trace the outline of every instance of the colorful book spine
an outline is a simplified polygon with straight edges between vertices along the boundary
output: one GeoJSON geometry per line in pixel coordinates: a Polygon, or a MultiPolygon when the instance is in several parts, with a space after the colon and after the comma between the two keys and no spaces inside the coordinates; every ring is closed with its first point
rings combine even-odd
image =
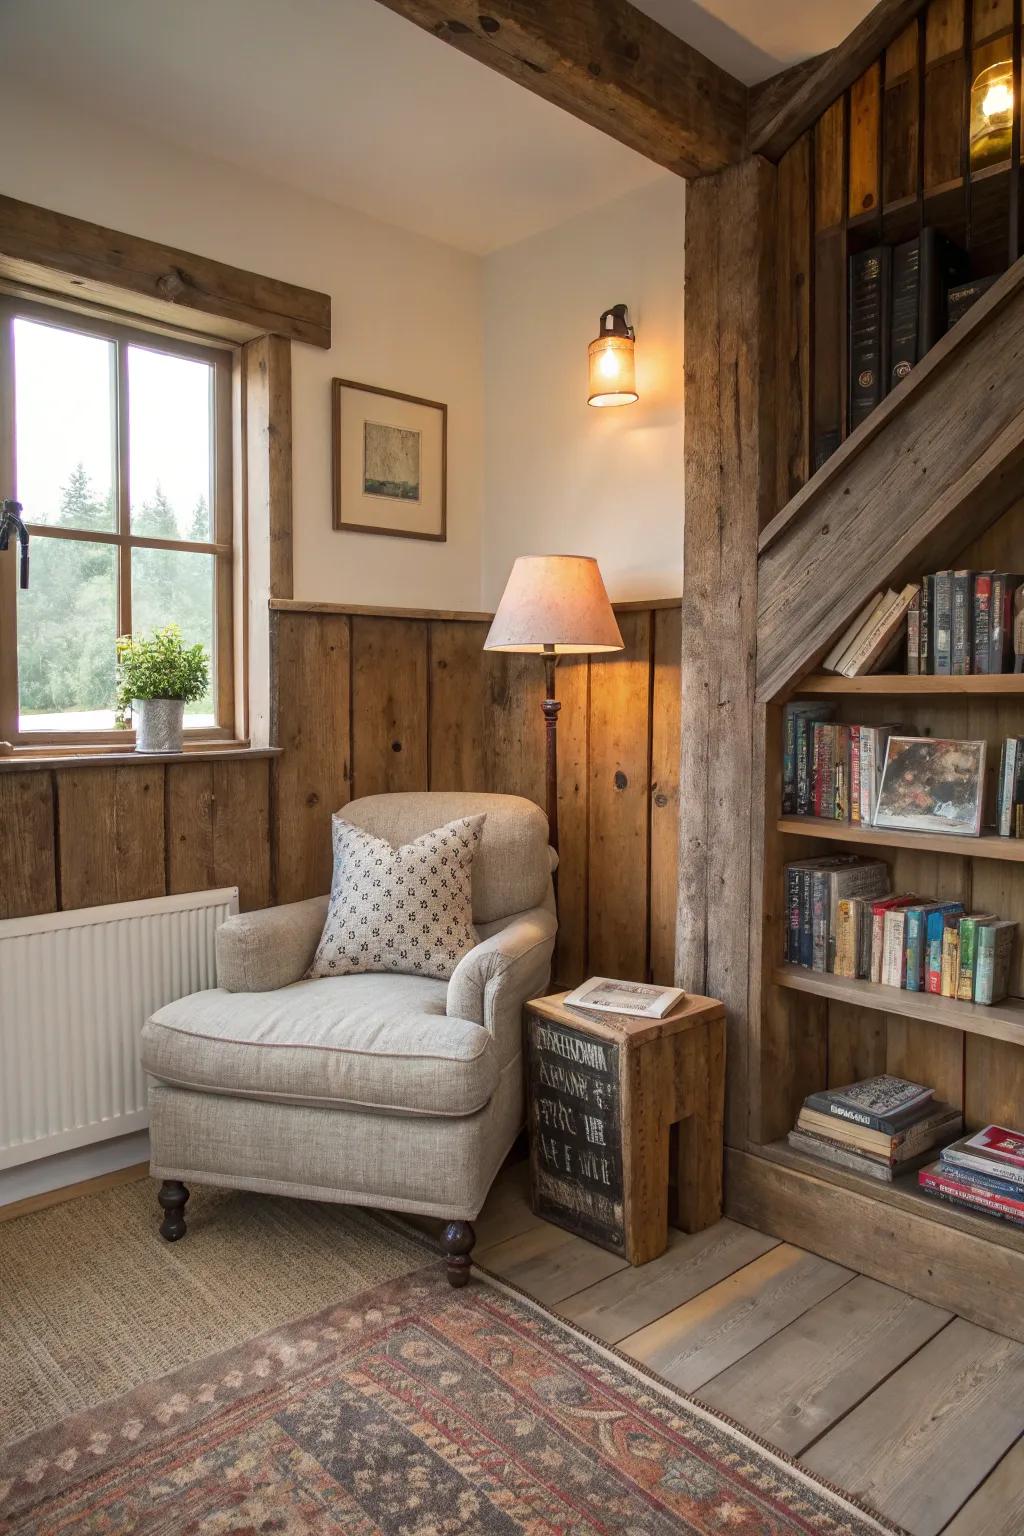
{"type": "Polygon", "coordinates": [[[1001,1216],[1017,1225],[1024,1225],[1024,1201],[1016,1201],[1004,1196],[994,1194],[979,1187],[970,1185],[938,1171],[934,1165],[919,1171],[918,1178],[920,1185],[931,1192],[943,1195],[955,1203],[965,1205],[973,1209],[984,1210],[1001,1216]]]}
{"type": "Polygon", "coordinates": [[[957,921],[964,910],[961,902],[953,902],[929,908],[926,921],[927,935],[927,952],[925,976],[925,991],[935,995],[941,995],[942,983],[942,969],[943,935],[947,918],[952,917],[957,921]]]}
{"type": "Polygon", "coordinates": [[[904,940],[905,956],[904,984],[907,991],[924,991],[927,957],[927,921],[930,908],[926,906],[915,906],[906,908],[905,936],[904,940]]]}
{"type": "Polygon", "coordinates": [[[905,946],[906,908],[895,908],[885,913],[883,933],[882,984],[902,989],[905,985],[906,971],[906,950],[905,946]]]}
{"type": "Polygon", "coordinates": [[[1010,919],[981,925],[978,930],[973,999],[976,1003],[989,1005],[1000,1001],[1008,995],[1012,952],[1018,924],[1010,919]]]}
{"type": "Polygon", "coordinates": [[[854,724],[849,727],[849,771],[850,775],[849,802],[850,819],[852,823],[859,824],[862,818],[861,813],[861,752],[860,741],[862,726],[854,724]]]}
{"type": "Polygon", "coordinates": [[[988,674],[991,670],[992,589],[993,572],[980,572],[974,577],[973,632],[971,654],[971,672],[977,674],[988,674]]]}
{"type": "Polygon", "coordinates": [[[940,993],[943,997],[956,998],[959,978],[959,936],[960,918],[947,918],[944,924],[941,958],[941,980],[940,993]]]}
{"type": "Polygon", "coordinates": [[[959,930],[959,945],[958,978],[956,997],[962,1001],[973,1002],[976,955],[976,940],[979,918],[974,913],[961,918],[959,930]]]}

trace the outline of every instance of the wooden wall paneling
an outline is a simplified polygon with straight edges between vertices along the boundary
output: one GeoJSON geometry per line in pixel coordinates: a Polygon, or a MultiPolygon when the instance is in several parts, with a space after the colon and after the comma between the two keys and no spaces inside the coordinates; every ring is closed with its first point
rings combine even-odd
{"type": "Polygon", "coordinates": [[[883,1013],[839,1002],[830,1002],[828,1010],[828,1087],[839,1087],[886,1071],[886,1019],[883,1013]]]}
{"type": "Polygon", "coordinates": [[[434,790],[471,790],[487,788],[486,658],[483,648],[489,624],[458,621],[431,621],[429,628],[429,789],[434,790]]]}
{"type": "Polygon", "coordinates": [[[166,894],[164,826],[164,766],[156,764],[143,767],[130,766],[57,769],[56,776],[58,815],[61,904],[64,910],[156,897],[166,894]]]}
{"type": "Polygon", "coordinates": [[[1013,24],[1013,0],[972,0],[972,37],[976,43],[983,42],[1011,28],[1013,24]]]}
{"type": "Polygon", "coordinates": [[[880,156],[879,150],[881,126],[881,65],[877,62],[868,67],[849,89],[849,163],[847,213],[851,220],[877,212],[880,200],[879,174],[880,156]]]}
{"type": "Polygon", "coordinates": [[[964,1036],[961,1031],[931,1022],[892,1015],[886,1015],[886,1071],[934,1087],[937,1099],[962,1107],[964,1095],[964,1036]]]}
{"type": "MultiPolygon", "coordinates": [[[[924,189],[927,196],[959,180],[964,170],[962,162],[965,94],[964,27],[964,0],[932,0],[925,13],[925,56],[926,62],[924,120],[924,189]]],[[[955,206],[962,209],[962,199],[955,206]]]]}
{"type": "Polygon", "coordinates": [[[53,776],[44,772],[0,772],[0,824],[3,852],[3,875],[0,881],[0,919],[12,918],[50,912],[57,908],[54,794],[53,776]]]}
{"type": "Polygon", "coordinates": [[[274,615],[275,641],[273,652],[276,705],[276,740],[284,752],[272,765],[272,839],[275,898],[283,904],[324,893],[330,889],[332,862],[330,816],[351,799],[350,680],[350,621],[345,615],[281,613],[274,615]]]}
{"type": "Polygon", "coordinates": [[[1002,1124],[1010,1128],[1019,1128],[1024,1120],[1024,1050],[1018,1044],[969,1035],[966,1040],[964,1082],[964,1112],[968,1129],[978,1129],[990,1123],[1002,1124]]]}
{"type": "MultiPolygon", "coordinates": [[[[884,80],[882,141],[884,145],[883,174],[883,208],[887,213],[893,204],[916,203],[919,162],[919,44],[918,23],[915,19],[886,50],[884,58],[884,80]]],[[[899,234],[909,236],[909,227],[900,226],[899,234]]]]}
{"type": "Polygon", "coordinates": [[[770,413],[774,360],[775,171],[765,161],[755,160],[690,185],[687,210],[685,307],[687,334],[685,451],[687,494],[684,540],[685,585],[681,622],[681,684],[685,707],[681,752],[680,857],[676,976],[680,986],[724,1000],[727,1017],[727,1139],[745,1141],[747,1125],[747,1052],[750,972],[748,935],[761,932],[760,894],[754,888],[762,852],[763,803],[754,787],[754,678],[757,535],[775,495],[774,426],[770,413]],[[752,797],[758,801],[758,830],[753,824],[752,797]]]}
{"type": "Polygon", "coordinates": [[[645,979],[647,966],[651,614],[641,612],[618,615],[626,649],[592,664],[590,690],[590,750],[588,967],[592,973],[631,979],[645,979]]]}
{"type": "Polygon", "coordinates": [[[238,885],[240,909],[249,910],[271,904],[270,763],[266,758],[250,761],[202,761],[171,765],[166,768],[166,836],[168,892],[172,894],[238,885]]]}
{"type": "Polygon", "coordinates": [[[681,639],[681,611],[667,608],[651,615],[654,623],[651,742],[650,877],[650,946],[649,965],[651,977],[657,984],[672,985],[674,977],[676,920],[678,900],[681,698],[680,669],[681,639]]]}
{"type": "MultiPolygon", "coordinates": [[[[590,690],[592,673],[601,669],[604,659],[599,656],[592,660],[586,657],[563,658],[556,669],[556,688],[561,704],[558,727],[558,806],[560,857],[558,883],[559,930],[553,972],[560,985],[577,985],[593,972],[587,961],[588,892],[590,888],[589,799],[590,690]]],[[[623,918],[617,889],[613,884],[595,895],[597,900],[608,904],[623,918]]],[[[542,723],[538,711],[530,752],[540,761],[544,750],[542,723]]]]}
{"type": "Polygon", "coordinates": [[[778,296],[775,387],[777,432],[776,455],[776,501],[780,507],[806,482],[810,472],[811,436],[809,417],[810,391],[813,158],[813,136],[805,135],[785,155],[778,166],[778,205],[776,267],[778,296]]]}
{"type": "Polygon", "coordinates": [[[493,792],[519,794],[542,807],[546,804],[542,704],[544,694],[543,662],[535,655],[521,655],[492,652],[485,655],[486,698],[485,787],[493,792]],[[538,744],[533,752],[525,745],[532,741],[538,744]]]}
{"type": "Polygon", "coordinates": [[[844,359],[846,266],[845,251],[845,172],[844,101],[840,98],[825,114],[814,129],[814,237],[813,310],[811,364],[813,400],[810,470],[816,469],[839,443],[844,433],[845,413],[844,359]]]}
{"type": "Polygon", "coordinates": [[[355,617],[352,622],[352,734],[353,798],[388,792],[426,790],[428,782],[428,627],[425,621],[355,617]]]}

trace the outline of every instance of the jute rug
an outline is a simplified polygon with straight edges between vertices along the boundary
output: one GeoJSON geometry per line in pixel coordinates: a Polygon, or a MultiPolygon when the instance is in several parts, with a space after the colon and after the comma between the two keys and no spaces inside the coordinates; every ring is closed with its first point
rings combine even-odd
{"type": "MultiPolygon", "coordinates": [[[[164,1536],[320,1536],[670,1536],[872,1536],[893,1530],[742,1433],[497,1282],[481,1277],[465,1290],[452,1292],[435,1260],[428,1266],[184,1367],[24,1438],[0,1453],[0,1530],[5,1536],[148,1533],[164,1536]]],[[[386,1220],[379,1228],[387,1243],[407,1240],[386,1220]]]]}

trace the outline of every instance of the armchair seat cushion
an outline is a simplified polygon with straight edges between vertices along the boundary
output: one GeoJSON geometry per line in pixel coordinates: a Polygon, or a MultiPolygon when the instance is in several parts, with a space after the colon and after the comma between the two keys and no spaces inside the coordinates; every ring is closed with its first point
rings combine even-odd
{"type": "Polygon", "coordinates": [[[360,1107],[380,1113],[459,1117],[472,1115],[487,1104],[498,1085],[499,1065],[492,1035],[478,1024],[446,1015],[447,983],[429,978],[386,974],[361,975],[305,980],[273,992],[230,993],[220,988],[191,995],[160,1009],[144,1026],[142,1058],[145,1069],[160,1081],[191,1090],[317,1107],[360,1107]]]}

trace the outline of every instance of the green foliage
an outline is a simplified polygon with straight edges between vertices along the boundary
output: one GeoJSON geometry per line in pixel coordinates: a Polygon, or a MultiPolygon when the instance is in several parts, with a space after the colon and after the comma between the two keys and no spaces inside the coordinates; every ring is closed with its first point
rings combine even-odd
{"type": "Polygon", "coordinates": [[[209,666],[206,650],[201,643],[185,648],[178,625],[168,625],[147,635],[120,637],[117,641],[117,717],[119,725],[126,726],[133,699],[180,699],[187,703],[201,698],[209,686],[209,666]]]}

